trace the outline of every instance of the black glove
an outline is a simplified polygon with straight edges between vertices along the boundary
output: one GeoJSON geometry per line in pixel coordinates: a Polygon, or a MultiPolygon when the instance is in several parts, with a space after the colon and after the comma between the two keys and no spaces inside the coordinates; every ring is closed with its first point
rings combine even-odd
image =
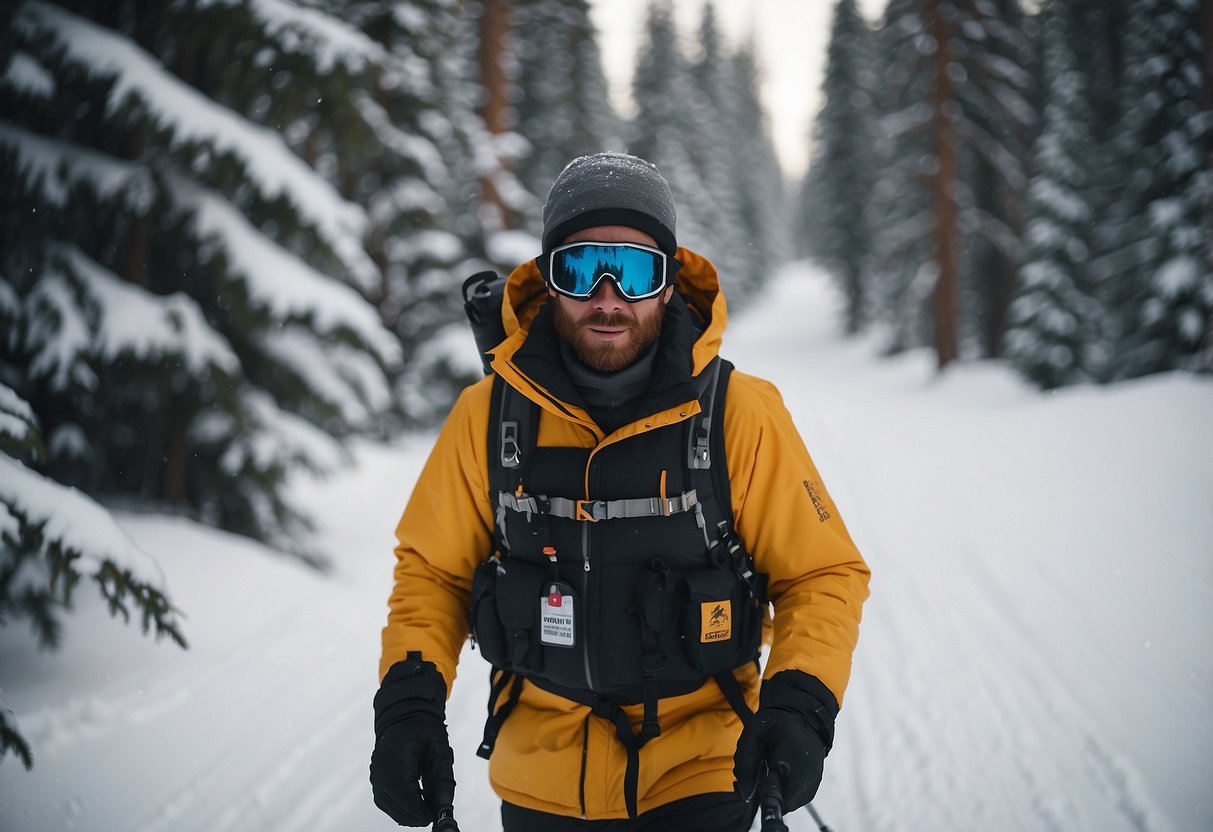
{"type": "Polygon", "coordinates": [[[445,723],[445,682],[433,663],[421,660],[420,653],[412,652],[404,661],[394,664],[385,677],[374,699],[376,742],[370,765],[370,778],[375,804],[401,826],[427,827],[436,820],[440,809],[453,806],[454,793],[453,756],[445,723]]]}
{"type": "Polygon", "coordinates": [[[814,798],[822,778],[824,760],[832,745],[834,721],[838,708],[835,698],[826,686],[813,676],[794,670],[784,670],[762,684],[759,709],[747,723],[738,741],[734,761],[734,774],[737,792],[747,801],[752,800],[762,777],[768,769],[779,774],[784,813],[789,813],[807,804],[814,798]]]}

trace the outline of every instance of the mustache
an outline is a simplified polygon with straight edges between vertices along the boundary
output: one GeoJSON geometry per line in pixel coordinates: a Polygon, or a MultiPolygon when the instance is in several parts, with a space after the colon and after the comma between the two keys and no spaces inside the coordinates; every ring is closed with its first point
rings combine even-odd
{"type": "Polygon", "coordinates": [[[622,312],[616,313],[597,312],[582,319],[577,323],[580,328],[622,328],[633,329],[637,324],[636,319],[622,312]]]}

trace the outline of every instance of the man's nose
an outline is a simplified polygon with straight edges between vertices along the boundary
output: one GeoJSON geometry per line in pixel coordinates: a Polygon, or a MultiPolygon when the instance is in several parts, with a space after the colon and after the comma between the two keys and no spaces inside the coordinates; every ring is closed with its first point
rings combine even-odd
{"type": "Polygon", "coordinates": [[[592,298],[595,308],[607,312],[622,310],[626,305],[626,301],[620,296],[612,279],[606,278],[601,281],[592,298]]]}

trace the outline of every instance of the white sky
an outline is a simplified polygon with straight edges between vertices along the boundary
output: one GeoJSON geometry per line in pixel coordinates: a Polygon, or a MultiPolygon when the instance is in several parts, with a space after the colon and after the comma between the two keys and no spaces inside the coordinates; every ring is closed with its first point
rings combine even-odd
{"type": "MultiPolygon", "coordinates": [[[[715,4],[718,23],[727,41],[733,45],[753,35],[758,43],[758,58],[763,71],[763,94],[776,148],[786,172],[793,177],[801,176],[807,164],[809,133],[812,119],[819,107],[820,88],[834,0],[710,0],[715,4]]],[[[605,69],[615,103],[623,114],[631,115],[630,92],[633,65],[640,45],[649,0],[591,0],[592,18],[599,31],[605,69]]],[[[705,0],[673,0],[676,20],[682,33],[693,37],[698,28],[705,0]]],[[[887,0],[859,0],[860,9],[872,21],[882,12],[887,0]]]]}

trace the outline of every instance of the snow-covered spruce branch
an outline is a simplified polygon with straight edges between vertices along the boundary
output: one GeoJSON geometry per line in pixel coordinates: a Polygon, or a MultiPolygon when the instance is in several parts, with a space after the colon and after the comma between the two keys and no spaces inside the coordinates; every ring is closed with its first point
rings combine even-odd
{"type": "Polygon", "coordinates": [[[133,611],[138,613],[142,631],[158,639],[167,637],[183,648],[187,645],[165,590],[159,566],[121,531],[105,509],[79,491],[47,479],[6,454],[0,453],[0,620],[15,615],[30,618],[42,647],[52,648],[58,645],[61,627],[53,608],[70,608],[76,587],[84,579],[94,584],[112,615],[130,623],[133,611]]]}
{"type": "Polygon", "coordinates": [[[368,222],[362,207],[343,199],[334,187],[290,150],[281,136],[272,130],[251,123],[237,113],[208,98],[167,71],[159,61],[126,38],[60,8],[31,0],[19,6],[11,25],[20,43],[46,64],[59,63],[96,78],[112,79],[107,105],[110,112],[133,107],[170,148],[189,156],[197,149],[212,154],[225,154],[241,167],[244,180],[255,186],[265,199],[286,198],[305,222],[311,225],[362,286],[374,281],[375,267],[360,243],[368,222]]]}

